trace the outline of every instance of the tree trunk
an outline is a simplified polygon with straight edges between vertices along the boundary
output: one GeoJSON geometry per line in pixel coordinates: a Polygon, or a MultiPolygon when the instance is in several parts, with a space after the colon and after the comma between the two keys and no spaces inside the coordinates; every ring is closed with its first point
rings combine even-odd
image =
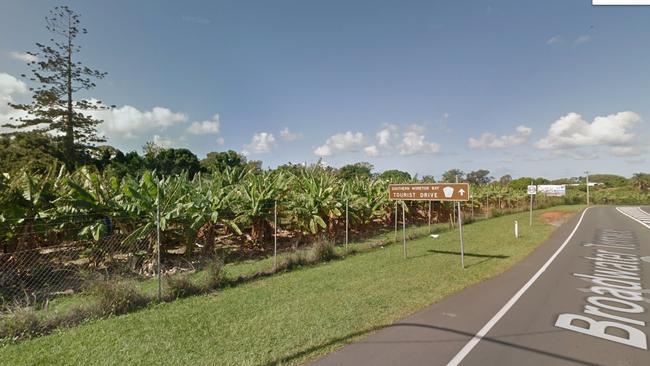
{"type": "Polygon", "coordinates": [[[74,140],[73,115],[72,92],[73,94],[72,85],[72,38],[71,33],[72,29],[71,16],[68,14],[68,34],[67,57],[66,73],[67,81],[66,79],[67,102],[67,117],[64,140],[64,152],[66,160],[66,164],[69,171],[73,171],[74,159],[74,140]]]}

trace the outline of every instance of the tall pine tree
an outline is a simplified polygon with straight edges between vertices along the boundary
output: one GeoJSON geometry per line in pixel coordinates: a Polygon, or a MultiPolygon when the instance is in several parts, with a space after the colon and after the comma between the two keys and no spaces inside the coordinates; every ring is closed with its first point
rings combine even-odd
{"type": "Polygon", "coordinates": [[[77,42],[77,36],[88,33],[85,28],[80,27],[80,16],[67,6],[56,6],[46,18],[46,29],[54,35],[50,40],[50,45],[36,43],[38,51],[28,53],[38,58],[36,61],[28,62],[33,76],[29,79],[38,85],[30,90],[34,92],[32,102],[27,104],[10,104],[14,109],[25,111],[25,116],[3,126],[13,128],[16,132],[31,131],[51,134],[60,144],[67,168],[71,169],[86,156],[87,151],[94,143],[106,141],[97,133],[97,127],[101,122],[87,113],[93,110],[108,108],[99,101],[87,99],[75,99],[75,94],[80,91],[89,90],[96,86],[95,81],[105,77],[106,73],[86,67],[76,59],[81,49],[77,42]]]}

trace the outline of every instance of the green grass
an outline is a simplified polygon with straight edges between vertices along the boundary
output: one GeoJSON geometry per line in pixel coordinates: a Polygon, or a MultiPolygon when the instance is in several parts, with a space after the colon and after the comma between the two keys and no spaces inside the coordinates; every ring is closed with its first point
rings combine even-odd
{"type": "MultiPolygon", "coordinates": [[[[245,365],[297,364],[329,352],[379,327],[390,323],[462,289],[502,272],[522,258],[547,238],[554,228],[536,219],[532,228],[521,224],[519,240],[512,236],[513,219],[527,222],[527,212],[478,222],[464,228],[467,269],[460,269],[458,231],[441,233],[439,240],[426,237],[408,242],[409,259],[402,259],[402,245],[391,245],[344,259],[280,274],[209,294],[157,305],[131,314],[94,321],[46,336],[3,347],[0,351],[0,362],[7,365],[60,364],[166,364],[245,365]]],[[[554,207],[548,210],[576,211],[582,207],[554,207]]]]}

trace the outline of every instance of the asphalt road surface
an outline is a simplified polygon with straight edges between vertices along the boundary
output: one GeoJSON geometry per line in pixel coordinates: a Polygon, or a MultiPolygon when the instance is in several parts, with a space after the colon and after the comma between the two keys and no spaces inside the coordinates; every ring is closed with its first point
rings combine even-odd
{"type": "Polygon", "coordinates": [[[592,207],[574,217],[556,231],[548,241],[504,274],[467,289],[316,361],[314,365],[551,365],[650,365],[650,207],[592,207]]]}

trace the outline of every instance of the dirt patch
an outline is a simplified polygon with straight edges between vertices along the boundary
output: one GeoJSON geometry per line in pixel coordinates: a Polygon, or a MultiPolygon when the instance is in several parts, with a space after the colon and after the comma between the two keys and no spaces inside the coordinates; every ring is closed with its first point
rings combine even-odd
{"type": "Polygon", "coordinates": [[[573,214],[569,212],[553,211],[542,213],[541,218],[548,224],[558,227],[565,223],[573,214]]]}

